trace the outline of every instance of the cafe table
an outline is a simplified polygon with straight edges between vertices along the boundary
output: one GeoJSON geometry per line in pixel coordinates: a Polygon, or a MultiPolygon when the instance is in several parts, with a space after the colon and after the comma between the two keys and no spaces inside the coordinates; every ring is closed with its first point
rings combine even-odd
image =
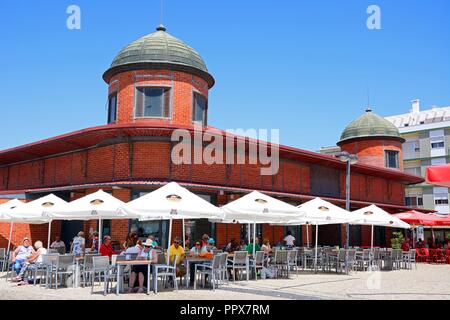
{"type": "Polygon", "coordinates": [[[189,287],[190,279],[190,264],[193,263],[203,263],[201,264],[209,263],[212,261],[212,257],[207,257],[191,256],[187,256],[184,260],[186,264],[186,275],[185,280],[186,278],[186,282],[185,284],[187,289],[189,287]]]}
{"type": "Polygon", "coordinates": [[[151,276],[150,270],[150,266],[153,262],[149,260],[134,260],[128,261],[124,260],[126,261],[116,261],[117,271],[117,279],[116,294],[119,295],[120,291],[120,278],[121,272],[120,274],[121,269],[125,268],[125,266],[129,266],[144,265],[148,266],[147,271],[147,295],[151,294],[150,293],[150,274],[151,276]]]}

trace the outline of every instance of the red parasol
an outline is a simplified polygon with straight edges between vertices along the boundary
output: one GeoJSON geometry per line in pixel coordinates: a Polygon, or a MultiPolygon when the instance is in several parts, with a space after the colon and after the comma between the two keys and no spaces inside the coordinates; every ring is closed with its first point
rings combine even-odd
{"type": "Polygon", "coordinates": [[[426,169],[427,182],[431,184],[450,188],[450,164],[446,164],[448,165],[440,165],[428,167],[426,169]]]}
{"type": "Polygon", "coordinates": [[[450,225],[450,219],[445,217],[441,217],[437,215],[433,214],[427,214],[413,210],[405,212],[392,215],[409,224],[414,225],[431,226],[435,226],[450,225]]]}

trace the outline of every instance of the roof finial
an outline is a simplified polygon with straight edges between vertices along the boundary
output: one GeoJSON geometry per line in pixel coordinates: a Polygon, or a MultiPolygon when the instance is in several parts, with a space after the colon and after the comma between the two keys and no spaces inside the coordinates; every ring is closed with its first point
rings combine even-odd
{"type": "Polygon", "coordinates": [[[156,29],[158,31],[166,31],[166,27],[164,25],[160,24],[156,29]]]}
{"type": "Polygon", "coordinates": [[[166,31],[166,29],[164,25],[163,24],[163,18],[164,12],[163,8],[164,0],[161,0],[160,5],[160,10],[161,8],[160,15],[160,23],[156,29],[158,31],[166,31]]]}
{"type": "Polygon", "coordinates": [[[370,90],[368,85],[367,88],[367,106],[365,111],[368,112],[372,112],[372,109],[370,105],[370,90]]]}

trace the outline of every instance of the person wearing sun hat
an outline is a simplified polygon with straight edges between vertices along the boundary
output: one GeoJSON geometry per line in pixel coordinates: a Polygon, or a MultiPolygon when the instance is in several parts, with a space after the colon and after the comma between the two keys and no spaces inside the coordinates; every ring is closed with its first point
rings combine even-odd
{"type": "MultiPolygon", "coordinates": [[[[144,293],[144,283],[146,283],[147,272],[147,268],[153,266],[141,265],[136,265],[132,267],[130,280],[129,287],[129,291],[130,293],[134,291],[134,285],[136,281],[136,278],[138,278],[139,288],[137,293],[144,293]]],[[[153,263],[157,263],[157,254],[154,248],[155,242],[148,238],[143,244],[142,242],[143,249],[139,251],[137,256],[137,260],[149,260],[153,263]]]]}

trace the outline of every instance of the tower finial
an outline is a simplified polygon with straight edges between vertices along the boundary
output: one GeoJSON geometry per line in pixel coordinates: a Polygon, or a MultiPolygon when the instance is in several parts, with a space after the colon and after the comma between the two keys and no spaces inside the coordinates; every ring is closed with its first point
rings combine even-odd
{"type": "Polygon", "coordinates": [[[370,90],[368,84],[367,86],[367,103],[366,110],[364,111],[368,112],[372,112],[372,109],[370,105],[370,90]]]}
{"type": "Polygon", "coordinates": [[[158,31],[166,31],[166,27],[164,25],[160,24],[156,29],[158,31]]]}
{"type": "Polygon", "coordinates": [[[161,0],[160,5],[161,12],[160,13],[160,25],[163,25],[163,20],[164,12],[163,8],[164,10],[163,4],[164,6],[164,0],[161,0]]]}

